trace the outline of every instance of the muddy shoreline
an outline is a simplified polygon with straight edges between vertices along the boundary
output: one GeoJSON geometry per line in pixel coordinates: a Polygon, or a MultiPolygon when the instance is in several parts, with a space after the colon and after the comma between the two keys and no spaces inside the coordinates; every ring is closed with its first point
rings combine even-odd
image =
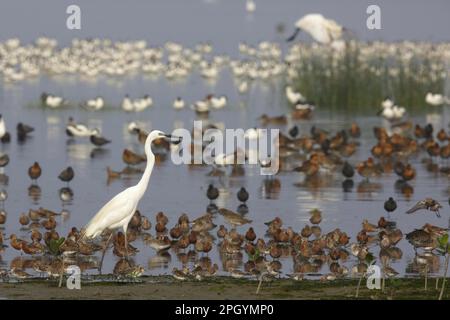
{"type": "MultiPolygon", "coordinates": [[[[357,279],[340,280],[325,282],[310,280],[296,281],[288,279],[282,279],[263,283],[260,293],[256,294],[258,282],[253,280],[239,280],[227,277],[220,277],[203,281],[192,281],[178,282],[169,277],[157,277],[143,277],[134,282],[96,281],[82,282],[81,290],[70,290],[65,287],[59,289],[57,280],[30,280],[15,283],[7,282],[0,283],[0,299],[7,299],[136,299],[177,299],[181,300],[200,299],[214,300],[237,299],[356,299],[355,295],[358,282],[357,279]]],[[[386,281],[386,288],[384,293],[379,290],[370,290],[365,287],[365,281],[362,282],[358,299],[397,300],[401,299],[436,300],[440,293],[435,287],[435,279],[429,279],[427,291],[424,290],[424,279],[412,278],[400,278],[386,281]]],[[[447,284],[443,299],[450,299],[450,292],[447,284]]]]}

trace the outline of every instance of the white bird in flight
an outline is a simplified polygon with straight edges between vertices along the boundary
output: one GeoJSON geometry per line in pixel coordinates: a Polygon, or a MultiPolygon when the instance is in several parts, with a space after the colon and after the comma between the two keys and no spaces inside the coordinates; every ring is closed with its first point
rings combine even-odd
{"type": "Polygon", "coordinates": [[[316,41],[323,44],[331,44],[332,42],[341,38],[344,30],[344,27],[340,25],[333,20],[325,18],[322,14],[307,14],[298,20],[295,24],[295,31],[293,35],[286,40],[289,41],[293,41],[300,31],[303,31],[307,33],[316,41]]]}
{"type": "MultiPolygon", "coordinates": [[[[140,201],[144,194],[148,186],[155,161],[155,157],[151,149],[152,142],[157,139],[166,138],[175,143],[181,142],[181,138],[168,135],[158,130],[153,130],[148,136],[145,143],[145,152],[147,159],[146,167],[141,179],[136,185],[128,188],[118,194],[102,207],[86,226],[82,238],[92,239],[102,234],[103,231],[108,230],[113,231],[122,227],[125,237],[125,246],[127,258],[128,258],[128,248],[127,231],[128,225],[136,210],[140,201]]],[[[104,248],[103,256],[104,256],[107,246],[112,236],[112,232],[104,248]]],[[[103,258],[103,257],[100,264],[100,271],[103,258]]]]}

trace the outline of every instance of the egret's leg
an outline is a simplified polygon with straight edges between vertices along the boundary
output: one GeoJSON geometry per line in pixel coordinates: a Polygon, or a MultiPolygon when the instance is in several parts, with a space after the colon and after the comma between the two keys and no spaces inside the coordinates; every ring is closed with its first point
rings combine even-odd
{"type": "Polygon", "coordinates": [[[111,241],[113,234],[113,233],[112,231],[107,241],[103,250],[101,260],[99,265],[99,269],[98,269],[100,274],[101,274],[102,266],[104,258],[106,252],[110,241],[111,241]]]}
{"type": "Polygon", "coordinates": [[[125,242],[125,247],[126,259],[129,260],[128,247],[127,233],[127,229],[125,226],[124,230],[125,242]]]}

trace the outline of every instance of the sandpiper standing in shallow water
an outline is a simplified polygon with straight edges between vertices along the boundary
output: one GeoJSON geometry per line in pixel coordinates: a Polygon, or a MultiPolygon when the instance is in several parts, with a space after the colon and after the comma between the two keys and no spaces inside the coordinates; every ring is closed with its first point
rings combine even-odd
{"type": "Polygon", "coordinates": [[[41,175],[42,174],[42,170],[38,162],[34,162],[34,164],[29,168],[28,173],[29,177],[31,178],[33,182],[37,182],[37,180],[41,175]]]}

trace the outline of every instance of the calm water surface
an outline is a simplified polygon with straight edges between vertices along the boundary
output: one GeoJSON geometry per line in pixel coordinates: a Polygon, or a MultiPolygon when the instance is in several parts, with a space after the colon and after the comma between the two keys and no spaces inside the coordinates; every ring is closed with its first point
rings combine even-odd
{"type": "MultiPolygon", "coordinates": [[[[82,227],[115,194],[138,181],[139,176],[107,184],[106,165],[118,171],[124,167],[120,156],[126,147],[142,153],[142,146],[127,131],[128,122],[135,120],[143,121],[148,130],[159,129],[167,132],[180,127],[191,129],[195,114],[187,108],[181,111],[172,110],[172,101],[179,95],[189,102],[203,98],[207,93],[226,94],[230,100],[227,107],[211,114],[210,121],[223,123],[227,128],[250,128],[258,125],[257,118],[263,113],[276,115],[287,112],[282,81],[275,79],[269,82],[255,82],[247,95],[238,95],[230,73],[225,69],[216,83],[207,83],[195,72],[184,81],[170,82],[163,77],[153,78],[136,75],[121,80],[100,78],[95,81],[84,81],[74,77],[48,78],[12,85],[0,84],[0,111],[5,117],[8,129],[13,132],[19,120],[35,127],[35,131],[25,144],[19,144],[14,140],[10,145],[0,145],[0,150],[10,156],[10,163],[5,170],[10,182],[0,186],[8,191],[9,197],[5,204],[8,217],[3,231],[7,236],[13,232],[27,239],[30,235],[21,229],[18,220],[21,213],[41,206],[57,211],[65,209],[71,212],[68,220],[59,219],[58,232],[64,236],[72,226],[82,227]],[[38,98],[44,90],[78,102],[101,94],[109,105],[101,112],[88,112],[76,106],[59,110],[50,110],[39,107],[38,98]],[[69,141],[65,133],[65,126],[69,116],[92,127],[97,127],[113,142],[100,152],[86,140],[69,141]],[[133,97],[151,94],[155,105],[139,114],[126,114],[118,106],[126,92],[133,97]],[[66,186],[56,178],[60,171],[69,164],[75,169],[76,177],[70,185],[74,193],[73,202],[63,205],[59,198],[59,189],[66,186]],[[41,193],[39,198],[29,196],[30,180],[26,171],[35,160],[44,168],[39,183],[41,193]]],[[[175,166],[168,160],[154,168],[151,184],[140,204],[139,210],[154,222],[155,213],[162,210],[169,218],[169,227],[173,226],[181,213],[186,212],[192,218],[204,214],[209,203],[205,195],[209,182],[221,186],[221,195],[216,204],[235,211],[239,204],[235,195],[242,185],[250,191],[248,216],[258,236],[262,237],[265,231],[264,222],[280,216],[286,225],[299,232],[309,220],[309,209],[318,208],[323,212],[322,230],[326,232],[339,228],[351,236],[353,242],[364,218],[374,223],[384,214],[383,203],[390,195],[398,199],[398,209],[391,217],[405,234],[427,222],[441,226],[448,226],[449,211],[447,206],[449,178],[428,173],[418,159],[411,160],[417,170],[417,177],[411,184],[415,193],[408,199],[395,188],[396,176],[391,173],[371,182],[377,187],[369,193],[362,178],[354,177],[354,187],[348,192],[343,192],[341,173],[332,176],[322,188],[311,188],[299,174],[282,173],[277,177],[282,184],[279,194],[268,196],[264,189],[264,177],[259,175],[259,168],[248,168],[246,177],[221,179],[207,176],[209,168],[191,170],[185,166],[175,166]],[[445,204],[441,220],[430,214],[405,215],[405,211],[417,201],[430,196],[445,204]]],[[[193,1],[188,15],[181,15],[180,1],[167,3],[157,1],[145,11],[137,5],[125,9],[116,1],[107,16],[101,7],[85,4],[84,17],[105,22],[100,24],[86,23],[77,35],[59,27],[64,24],[64,15],[56,20],[57,13],[65,10],[65,2],[50,6],[43,12],[43,5],[27,11],[43,13],[26,18],[15,2],[5,2],[5,9],[0,14],[1,40],[15,35],[27,42],[40,35],[55,36],[62,44],[68,44],[73,37],[109,37],[118,40],[146,38],[153,46],[173,39],[189,46],[201,41],[212,41],[217,53],[236,54],[239,41],[253,43],[265,39],[279,42],[282,37],[275,34],[275,26],[281,22],[286,23],[288,33],[293,22],[304,13],[319,11],[345,24],[366,39],[395,39],[436,40],[448,39],[448,33],[436,33],[448,19],[434,19],[435,27],[411,29],[419,19],[406,20],[402,26],[392,23],[399,20],[394,13],[403,12],[401,7],[385,11],[386,25],[378,35],[364,29],[366,3],[358,2],[359,15],[350,12],[345,4],[336,8],[328,3],[286,1],[281,5],[266,1],[259,1],[257,11],[253,16],[245,15],[243,1],[193,1]],[[124,11],[130,24],[117,23],[124,11]],[[205,19],[191,19],[194,14],[200,15],[205,19]],[[173,20],[166,18],[173,13],[173,20]]],[[[301,133],[307,133],[313,124],[333,132],[347,127],[355,120],[363,129],[360,148],[349,161],[353,164],[366,159],[374,140],[371,127],[387,125],[375,115],[378,106],[373,106],[373,112],[349,114],[344,111],[330,112],[325,106],[318,109],[311,121],[299,122],[301,133]]],[[[138,239],[134,244],[141,251],[132,259],[146,268],[146,274],[164,274],[181,265],[173,251],[161,257],[138,239]]],[[[446,109],[433,109],[429,109],[411,119],[417,123],[433,122],[436,131],[443,127],[448,129],[449,113],[446,109]]],[[[403,252],[403,258],[391,265],[402,274],[409,274],[414,251],[404,238],[398,246],[403,252]]],[[[20,254],[8,247],[0,256],[0,265],[7,266],[20,254]]],[[[117,260],[109,250],[105,260],[104,271],[111,272],[117,260]]],[[[292,258],[283,258],[283,273],[292,272],[292,258]]],[[[215,249],[208,256],[223,269],[219,253],[215,249]]],[[[428,9],[443,12],[439,6],[449,4],[435,0],[428,9]]],[[[217,225],[226,224],[220,215],[213,220],[217,225]]],[[[244,232],[248,226],[242,226],[239,231],[244,232]]],[[[346,266],[351,266],[355,260],[350,260],[346,266]]],[[[329,272],[325,265],[322,272],[329,272]]]]}
{"type": "MultiPolygon", "coordinates": [[[[8,217],[4,232],[8,235],[14,232],[28,239],[28,232],[21,230],[18,221],[20,213],[42,206],[57,211],[65,209],[71,213],[67,220],[59,219],[58,232],[65,235],[71,226],[81,227],[115,194],[138,181],[139,175],[107,184],[106,165],[120,171],[124,166],[120,156],[126,147],[142,153],[142,146],[138,144],[136,137],[127,133],[127,124],[133,120],[143,121],[148,129],[160,129],[168,132],[180,127],[191,129],[195,114],[189,108],[179,111],[172,110],[172,100],[179,95],[189,101],[203,97],[206,92],[229,95],[229,106],[211,114],[210,121],[223,123],[227,128],[248,128],[256,126],[258,116],[263,113],[277,115],[287,111],[280,81],[254,83],[249,93],[243,96],[237,93],[230,75],[226,70],[215,84],[206,83],[195,73],[184,82],[172,83],[163,78],[151,79],[135,76],[117,84],[101,78],[95,84],[73,79],[49,79],[44,77],[35,82],[2,87],[0,98],[1,109],[9,129],[14,132],[16,123],[20,121],[36,127],[32,137],[21,145],[14,140],[11,144],[2,146],[2,152],[8,153],[11,160],[5,171],[10,181],[1,187],[8,191],[9,197],[5,204],[8,217]],[[43,90],[60,94],[72,101],[80,101],[98,95],[104,96],[108,104],[105,110],[90,113],[75,105],[58,111],[39,108],[38,97],[43,90]],[[101,128],[103,135],[114,141],[101,151],[97,150],[86,140],[71,141],[65,134],[65,126],[69,115],[90,126],[101,128]],[[138,114],[126,114],[118,107],[125,92],[138,97],[148,92],[154,99],[154,106],[138,114]],[[62,205],[58,190],[66,185],[57,179],[58,172],[69,165],[75,169],[76,176],[70,185],[74,193],[73,202],[62,205]],[[38,182],[41,189],[40,198],[30,196],[28,190],[31,183],[26,171],[34,161],[39,161],[44,171],[38,182]]],[[[356,175],[353,187],[349,192],[343,192],[341,173],[334,174],[320,189],[305,183],[301,174],[283,173],[276,177],[282,182],[279,194],[269,195],[264,190],[264,177],[259,175],[259,168],[248,167],[246,177],[218,179],[207,175],[211,168],[190,169],[186,166],[176,166],[167,160],[154,168],[149,189],[140,204],[139,210],[154,222],[155,213],[162,211],[169,216],[169,227],[173,226],[181,213],[186,212],[192,218],[205,214],[209,201],[205,195],[207,184],[212,183],[221,187],[221,195],[217,202],[218,206],[236,210],[239,204],[235,194],[242,185],[250,191],[247,217],[253,220],[252,225],[260,238],[266,232],[264,222],[280,216],[286,226],[291,226],[298,232],[308,222],[310,209],[318,208],[323,211],[322,231],[327,232],[339,227],[354,239],[364,218],[374,223],[384,214],[383,203],[390,195],[398,199],[398,210],[390,216],[404,233],[420,227],[426,222],[442,226],[448,226],[448,206],[443,211],[443,216],[440,220],[432,214],[405,215],[405,211],[417,201],[429,195],[446,204],[448,197],[448,178],[428,173],[418,158],[411,161],[418,170],[417,178],[410,183],[415,193],[408,199],[394,186],[397,179],[394,173],[370,181],[376,187],[368,191],[365,181],[356,175]]],[[[313,120],[298,123],[302,133],[308,133],[312,123],[333,132],[347,127],[355,120],[363,129],[360,149],[349,161],[354,164],[366,159],[374,142],[371,127],[387,125],[382,120],[370,114],[331,113],[323,107],[315,113],[313,120]]],[[[134,244],[141,250],[134,258],[135,262],[144,266],[147,274],[164,274],[181,265],[174,252],[159,258],[154,250],[137,240],[134,244]]],[[[429,120],[438,128],[448,125],[449,115],[447,110],[436,109],[433,113],[416,116],[413,120],[419,124],[429,120]]],[[[403,275],[414,256],[413,248],[403,239],[398,246],[403,252],[403,258],[391,265],[403,275]]],[[[6,265],[19,254],[9,247],[0,255],[2,264],[6,265]]],[[[117,259],[108,251],[103,270],[111,272],[117,259]]],[[[281,259],[284,273],[292,272],[292,258],[281,259]]],[[[209,255],[213,263],[221,260],[215,248],[209,255]]],[[[218,225],[226,223],[219,214],[213,221],[218,225]]],[[[243,233],[247,226],[238,228],[243,233]]]]}

